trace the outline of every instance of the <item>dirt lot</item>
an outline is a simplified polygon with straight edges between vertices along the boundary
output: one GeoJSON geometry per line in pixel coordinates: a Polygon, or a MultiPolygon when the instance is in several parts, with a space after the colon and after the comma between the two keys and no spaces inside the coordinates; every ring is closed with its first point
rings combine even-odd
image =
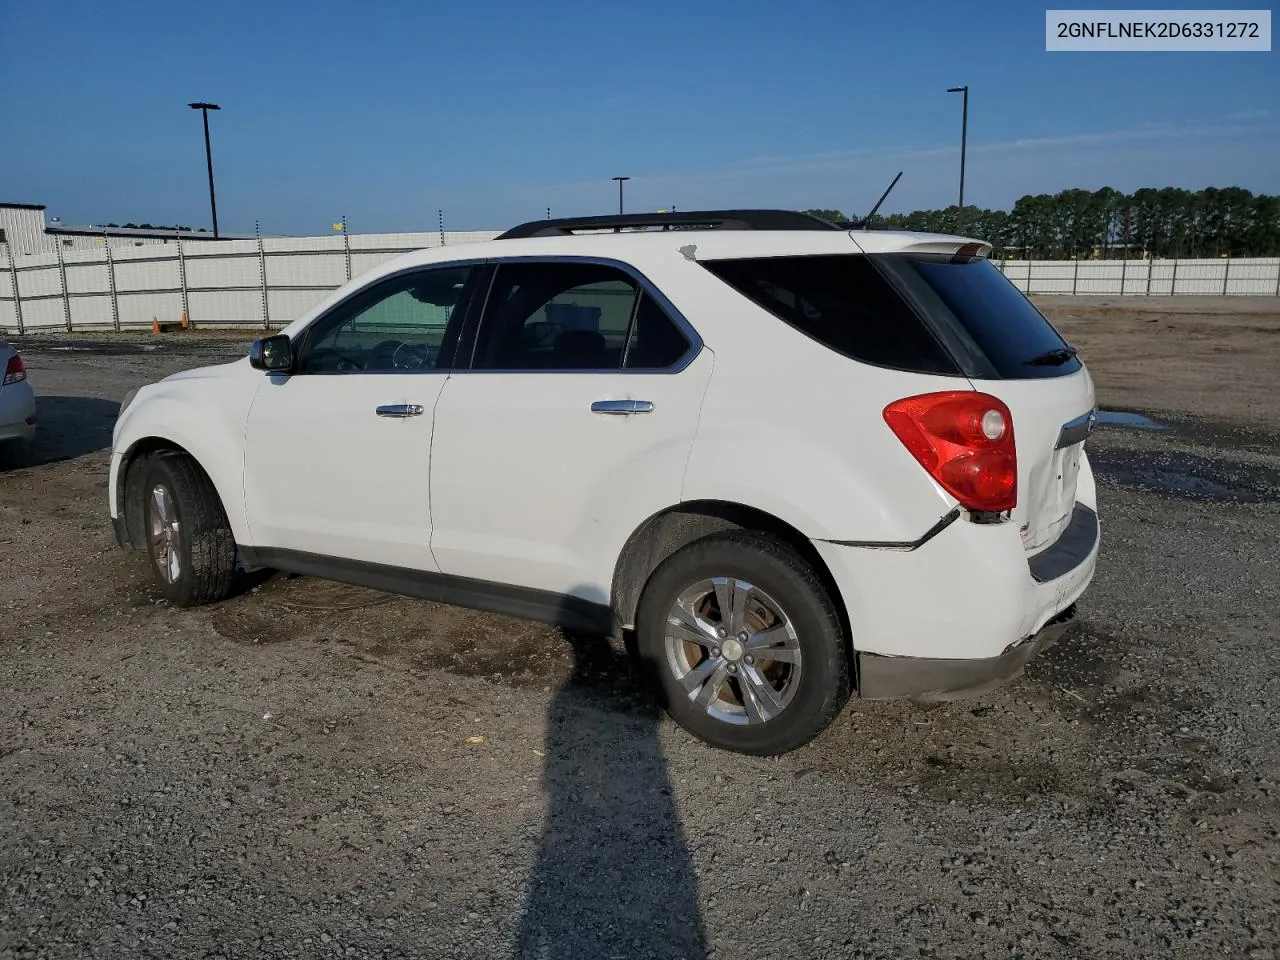
{"type": "Polygon", "coordinates": [[[978,699],[935,705],[856,702],[811,746],[775,761],[732,756],[697,744],[660,715],[614,645],[527,623],[303,579],[276,578],[222,605],[184,612],[158,603],[141,562],[115,551],[106,517],[106,453],[117,402],[130,387],[173,371],[243,353],[241,337],[30,338],[22,343],[40,399],[41,439],[0,467],[0,958],[402,957],[765,958],[802,957],[1280,957],[1280,549],[1279,304],[1273,300],[1043,300],[1042,304],[1089,361],[1104,407],[1148,412],[1159,428],[1103,427],[1089,443],[1099,476],[1105,548],[1080,628],[1010,687],[978,699]]]}
{"type": "Polygon", "coordinates": [[[1103,392],[1102,399],[1112,406],[1172,413],[1189,413],[1247,425],[1263,425],[1280,433],[1280,405],[1277,401],[1276,342],[1280,337],[1280,297],[1236,298],[1187,296],[1150,298],[1041,296],[1032,299],[1070,341],[1080,349],[1103,392]]]}

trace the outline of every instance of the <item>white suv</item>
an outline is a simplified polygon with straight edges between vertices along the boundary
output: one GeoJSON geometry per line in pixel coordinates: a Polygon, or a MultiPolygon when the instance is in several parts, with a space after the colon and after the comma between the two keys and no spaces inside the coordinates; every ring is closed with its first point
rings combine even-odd
{"type": "Polygon", "coordinates": [[[405,254],[350,282],[240,361],[181,373],[137,390],[119,414],[110,467],[110,510],[120,545],[148,552],[162,594],[179,606],[226,599],[240,570],[271,568],[631,638],[671,717],[705,742],[746,753],[783,753],[811,739],[835,717],[848,697],[956,694],[1006,681],[1066,627],[1094,572],[1099,540],[1095,487],[1083,446],[1094,424],[1094,385],[1075,352],[986,258],[988,245],[963,238],[844,228],[786,210],[714,212],[525,223],[495,240],[405,254]]]}

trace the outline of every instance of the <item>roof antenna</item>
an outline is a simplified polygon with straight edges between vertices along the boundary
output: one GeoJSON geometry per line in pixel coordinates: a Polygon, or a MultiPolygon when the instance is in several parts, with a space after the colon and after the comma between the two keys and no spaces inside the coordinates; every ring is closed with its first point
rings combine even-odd
{"type": "Polygon", "coordinates": [[[884,201],[887,197],[903,174],[900,170],[893,180],[886,189],[877,202],[865,218],[855,222],[855,227],[860,228],[867,226],[872,220],[884,201]]]}

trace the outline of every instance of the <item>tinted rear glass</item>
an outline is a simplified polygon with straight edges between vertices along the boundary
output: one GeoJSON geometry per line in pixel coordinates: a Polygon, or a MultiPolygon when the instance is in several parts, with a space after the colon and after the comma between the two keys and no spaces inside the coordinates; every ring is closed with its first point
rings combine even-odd
{"type": "Polygon", "coordinates": [[[1021,379],[1062,376],[1080,369],[1081,364],[1075,357],[1062,353],[1069,346],[1039,311],[986,259],[955,263],[944,257],[908,255],[890,255],[884,259],[894,261],[894,267],[913,271],[938,297],[989,361],[996,376],[1006,379],[1021,379]]]}
{"type": "Polygon", "coordinates": [[[844,356],[875,365],[917,372],[958,375],[958,367],[928,327],[865,256],[842,254],[709,261],[702,264],[712,273],[792,327],[844,356]]]}

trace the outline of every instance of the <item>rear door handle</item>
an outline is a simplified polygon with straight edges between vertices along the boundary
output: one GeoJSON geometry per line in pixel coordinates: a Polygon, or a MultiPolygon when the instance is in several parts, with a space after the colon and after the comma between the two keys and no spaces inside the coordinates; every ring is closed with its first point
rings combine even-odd
{"type": "Polygon", "coordinates": [[[653,412],[654,405],[651,401],[643,400],[600,400],[592,403],[590,408],[593,413],[612,415],[628,415],[653,412]]]}
{"type": "Polygon", "coordinates": [[[424,406],[415,404],[389,404],[376,407],[376,413],[379,417],[394,418],[407,418],[422,415],[424,411],[424,406]]]}

